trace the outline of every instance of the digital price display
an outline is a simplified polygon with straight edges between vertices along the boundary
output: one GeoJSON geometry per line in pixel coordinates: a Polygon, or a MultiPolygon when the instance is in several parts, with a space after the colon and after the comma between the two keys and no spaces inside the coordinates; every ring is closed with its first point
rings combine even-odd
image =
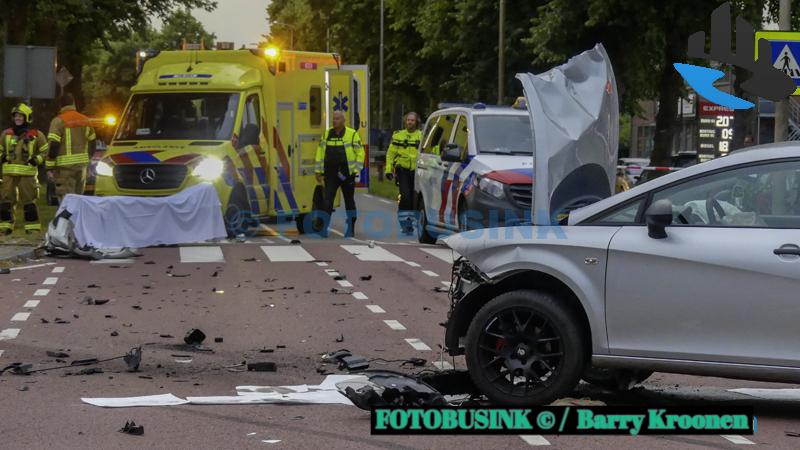
{"type": "Polygon", "coordinates": [[[726,107],[708,102],[701,101],[698,105],[699,115],[698,134],[698,159],[700,163],[717,157],[726,155],[732,146],[733,134],[734,110],[726,107]]]}

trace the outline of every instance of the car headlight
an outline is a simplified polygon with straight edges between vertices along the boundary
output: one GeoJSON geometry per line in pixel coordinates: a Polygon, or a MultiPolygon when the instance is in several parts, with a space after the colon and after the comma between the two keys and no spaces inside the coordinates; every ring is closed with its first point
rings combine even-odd
{"type": "Polygon", "coordinates": [[[207,181],[212,181],[218,178],[222,175],[224,167],[224,162],[216,158],[206,157],[194,168],[193,175],[207,181]]]}
{"type": "Polygon", "coordinates": [[[100,176],[113,176],[113,168],[107,163],[103,161],[99,161],[96,166],[95,169],[96,174],[100,176]]]}
{"type": "Polygon", "coordinates": [[[499,199],[505,198],[504,184],[498,181],[494,180],[485,177],[481,177],[479,181],[479,188],[483,191],[499,199]]]}

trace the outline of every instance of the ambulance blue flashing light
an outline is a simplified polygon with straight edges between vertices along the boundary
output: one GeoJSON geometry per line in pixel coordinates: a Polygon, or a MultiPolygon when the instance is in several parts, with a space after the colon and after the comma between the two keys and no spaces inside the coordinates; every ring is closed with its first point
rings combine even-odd
{"type": "Polygon", "coordinates": [[[473,109],[486,109],[486,105],[484,103],[480,102],[473,104],[473,109]]]}

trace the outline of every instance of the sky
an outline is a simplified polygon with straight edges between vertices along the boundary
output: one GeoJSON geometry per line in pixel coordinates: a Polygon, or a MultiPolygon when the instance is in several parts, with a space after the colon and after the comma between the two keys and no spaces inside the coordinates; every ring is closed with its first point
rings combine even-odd
{"type": "MultiPolygon", "coordinates": [[[[261,39],[261,35],[268,33],[268,28],[266,8],[270,0],[217,0],[217,8],[211,12],[207,12],[201,9],[193,10],[192,15],[203,24],[207,31],[215,34],[218,41],[233,41],[236,49],[244,45],[250,48],[250,44],[257,44],[261,39]]],[[[161,22],[155,19],[153,25],[160,29],[161,22]]]]}

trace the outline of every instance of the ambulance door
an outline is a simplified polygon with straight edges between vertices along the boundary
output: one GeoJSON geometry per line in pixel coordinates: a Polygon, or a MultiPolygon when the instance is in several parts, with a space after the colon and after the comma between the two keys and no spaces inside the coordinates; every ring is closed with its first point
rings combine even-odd
{"type": "Polygon", "coordinates": [[[292,101],[279,101],[277,105],[277,118],[278,140],[276,144],[276,151],[278,158],[275,165],[276,173],[278,177],[274,195],[275,209],[278,215],[297,212],[298,206],[293,188],[293,168],[295,164],[293,163],[296,146],[295,138],[294,106],[292,101]]]}
{"type": "MultiPolygon", "coordinates": [[[[314,195],[317,185],[315,174],[315,166],[316,152],[323,132],[324,120],[323,104],[324,90],[323,86],[324,82],[319,73],[313,72],[297,74],[299,84],[304,87],[298,89],[295,114],[295,142],[293,154],[293,181],[292,185],[298,202],[298,206],[301,213],[307,213],[314,209],[314,195]]],[[[319,197],[316,208],[321,209],[323,205],[319,197]]]]}
{"type": "Polygon", "coordinates": [[[340,111],[344,112],[346,119],[346,126],[354,128],[354,117],[352,105],[352,96],[351,92],[352,84],[352,72],[343,70],[327,69],[325,75],[326,90],[325,95],[325,101],[327,106],[326,123],[325,129],[331,128],[331,116],[334,111],[340,111]]]}
{"type": "Polygon", "coordinates": [[[369,151],[370,147],[369,142],[370,131],[369,116],[370,107],[369,100],[369,71],[367,65],[343,65],[342,69],[352,72],[351,84],[353,116],[353,128],[357,130],[364,146],[365,152],[365,158],[364,167],[356,185],[357,190],[367,191],[369,186],[369,164],[370,158],[369,151]]]}
{"type": "Polygon", "coordinates": [[[237,152],[243,165],[238,170],[245,183],[250,209],[253,215],[260,216],[267,214],[269,200],[267,195],[269,191],[268,187],[266,157],[264,152],[268,145],[261,130],[262,125],[261,114],[263,108],[258,90],[246,94],[241,115],[241,122],[238,135],[237,152]]]}

